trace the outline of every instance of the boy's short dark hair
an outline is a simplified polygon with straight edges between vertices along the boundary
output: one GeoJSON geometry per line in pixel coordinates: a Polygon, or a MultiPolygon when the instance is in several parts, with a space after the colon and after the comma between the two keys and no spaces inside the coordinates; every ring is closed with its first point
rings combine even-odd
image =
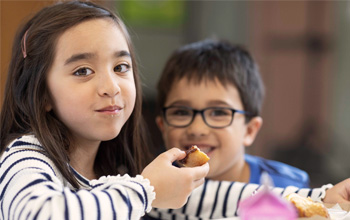
{"type": "Polygon", "coordinates": [[[185,45],[174,51],[168,60],[164,68],[161,76],[158,82],[157,91],[157,106],[158,112],[164,105],[173,83],[185,77],[192,82],[199,83],[205,80],[213,81],[217,79],[225,86],[231,84],[235,86],[239,92],[242,103],[245,110],[252,114],[246,118],[248,121],[252,117],[260,115],[264,94],[264,86],[257,65],[247,50],[241,46],[232,44],[224,40],[216,40],[209,39],[185,45]]]}

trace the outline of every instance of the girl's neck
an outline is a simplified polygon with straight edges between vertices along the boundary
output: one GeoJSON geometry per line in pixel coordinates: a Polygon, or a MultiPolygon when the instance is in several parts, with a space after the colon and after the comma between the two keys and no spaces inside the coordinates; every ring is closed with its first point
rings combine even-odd
{"type": "Polygon", "coordinates": [[[86,145],[79,144],[74,147],[71,148],[70,153],[70,164],[76,171],[89,180],[98,178],[94,170],[94,164],[96,156],[99,146],[99,144],[89,145],[84,144],[86,145]]]}

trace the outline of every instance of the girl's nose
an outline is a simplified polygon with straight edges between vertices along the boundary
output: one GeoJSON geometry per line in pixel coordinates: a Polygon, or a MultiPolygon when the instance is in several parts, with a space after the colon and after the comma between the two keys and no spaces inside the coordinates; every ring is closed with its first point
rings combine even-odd
{"type": "Polygon", "coordinates": [[[187,132],[189,136],[198,136],[196,137],[204,136],[208,135],[210,128],[207,126],[202,117],[201,114],[197,114],[194,118],[192,122],[187,128],[187,132]]]}
{"type": "Polygon", "coordinates": [[[98,92],[100,96],[114,97],[116,95],[120,92],[120,88],[117,76],[113,71],[112,73],[108,73],[100,74],[98,84],[98,92]]]}

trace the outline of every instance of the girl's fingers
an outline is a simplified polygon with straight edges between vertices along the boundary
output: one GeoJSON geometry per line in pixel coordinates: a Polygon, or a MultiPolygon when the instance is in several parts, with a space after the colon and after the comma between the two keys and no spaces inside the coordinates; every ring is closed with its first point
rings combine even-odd
{"type": "Polygon", "coordinates": [[[166,159],[166,160],[171,161],[171,163],[177,160],[179,160],[183,159],[186,155],[187,154],[183,151],[177,148],[170,148],[172,149],[165,151],[167,152],[162,153],[163,155],[166,159]]]}
{"type": "Polygon", "coordinates": [[[209,165],[210,164],[206,163],[201,166],[189,168],[192,169],[193,169],[194,173],[194,179],[197,180],[198,180],[204,177],[208,174],[209,170],[209,165]]]}
{"type": "Polygon", "coordinates": [[[200,179],[194,181],[194,185],[195,187],[193,188],[196,188],[200,186],[204,183],[205,179],[204,177],[200,179]]]}

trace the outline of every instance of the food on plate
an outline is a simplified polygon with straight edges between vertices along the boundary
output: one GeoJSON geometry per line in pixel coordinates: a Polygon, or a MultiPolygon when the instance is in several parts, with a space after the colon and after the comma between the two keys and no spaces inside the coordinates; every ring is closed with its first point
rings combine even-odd
{"type": "Polygon", "coordinates": [[[308,198],[303,197],[295,193],[292,193],[288,195],[287,194],[286,199],[289,201],[294,205],[298,212],[299,217],[311,217],[317,215],[328,218],[329,214],[327,209],[322,203],[313,201],[312,199],[308,197],[308,198]]]}
{"type": "Polygon", "coordinates": [[[186,157],[178,162],[180,163],[180,164],[186,167],[191,167],[200,166],[204,164],[209,161],[210,158],[195,145],[193,145],[190,149],[186,151],[186,157]]]}

